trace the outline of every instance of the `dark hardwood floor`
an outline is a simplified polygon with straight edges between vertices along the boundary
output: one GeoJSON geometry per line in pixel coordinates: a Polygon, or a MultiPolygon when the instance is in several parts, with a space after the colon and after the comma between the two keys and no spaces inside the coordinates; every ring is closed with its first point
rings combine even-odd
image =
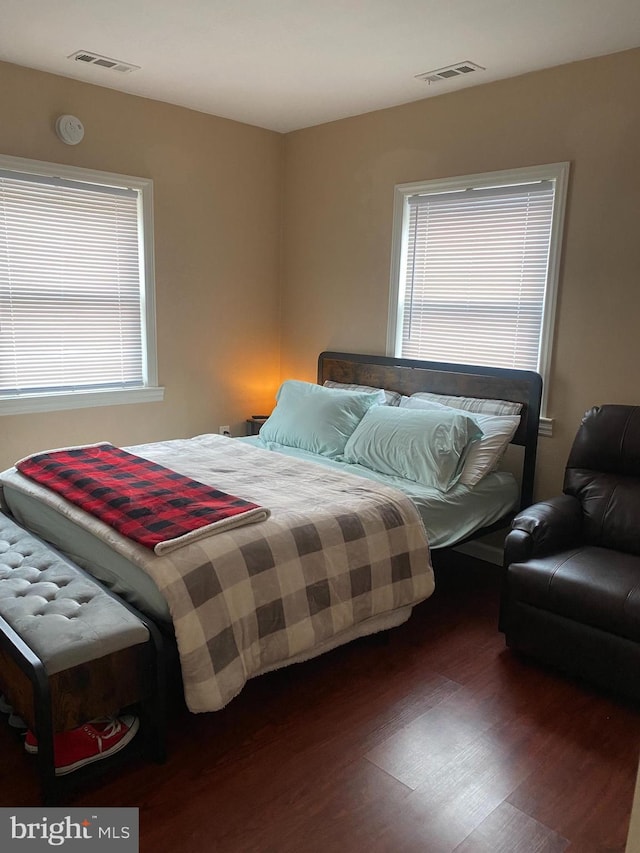
{"type": "MultiPolygon", "coordinates": [[[[253,680],[227,708],[217,714],[191,715],[179,707],[171,715],[168,762],[160,767],[136,758],[68,799],[66,805],[140,806],[141,851],[184,851],[195,853],[328,853],[426,851],[430,853],[588,853],[624,851],[640,744],[640,710],[511,654],[497,630],[498,569],[459,555],[437,557],[437,590],[432,598],[415,609],[409,622],[386,635],[353,643],[313,661],[253,680]]],[[[0,724],[3,773],[0,782],[0,805],[36,805],[39,798],[33,757],[25,754],[15,732],[0,724]]]]}

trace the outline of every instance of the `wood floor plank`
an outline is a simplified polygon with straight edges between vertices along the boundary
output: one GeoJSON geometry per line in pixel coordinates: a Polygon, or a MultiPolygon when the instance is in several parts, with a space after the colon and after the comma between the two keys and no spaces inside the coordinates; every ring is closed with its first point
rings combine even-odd
{"type": "Polygon", "coordinates": [[[427,738],[420,742],[421,762],[406,756],[408,771],[413,772],[419,767],[421,780],[397,817],[404,823],[412,823],[415,844],[423,843],[425,851],[452,851],[490,815],[539,766],[539,762],[553,753],[554,743],[553,733],[514,718],[505,722],[501,720],[483,729],[479,727],[474,731],[466,718],[462,730],[456,733],[456,726],[461,718],[447,701],[436,708],[443,720],[449,715],[448,725],[437,724],[431,733],[432,741],[427,738]],[[439,739],[439,729],[450,735],[444,744],[439,739]]]}
{"type": "Polygon", "coordinates": [[[623,721],[626,715],[623,711],[620,715],[609,715],[609,722],[615,719],[615,733],[603,731],[593,732],[592,727],[583,723],[557,737],[553,754],[508,797],[509,802],[538,820],[554,828],[577,844],[576,850],[595,851],[624,851],[626,835],[638,763],[638,734],[636,725],[626,728],[623,721]]]}
{"type": "Polygon", "coordinates": [[[496,808],[456,849],[453,853],[563,853],[570,843],[552,830],[505,802],[496,808]]]}
{"type": "Polygon", "coordinates": [[[207,849],[207,843],[215,840],[215,853],[297,853],[302,850],[311,853],[339,853],[344,850],[369,850],[381,828],[395,825],[395,816],[402,801],[411,791],[367,762],[359,761],[336,772],[306,774],[305,782],[292,791],[280,788],[278,793],[260,804],[255,800],[251,786],[247,790],[241,785],[230,788],[218,786],[191,802],[183,802],[171,821],[172,847],[163,826],[146,834],[145,847],[150,851],[160,849],[207,849]],[[185,846],[179,845],[182,838],[188,839],[185,846]]]}
{"type": "MultiPolygon", "coordinates": [[[[480,734],[495,725],[497,718],[476,705],[472,706],[467,702],[459,703],[456,699],[440,703],[366,754],[366,758],[410,788],[415,789],[438,773],[445,766],[456,760],[478,739],[480,734]]],[[[459,697],[462,690],[453,695],[459,697]]]]}

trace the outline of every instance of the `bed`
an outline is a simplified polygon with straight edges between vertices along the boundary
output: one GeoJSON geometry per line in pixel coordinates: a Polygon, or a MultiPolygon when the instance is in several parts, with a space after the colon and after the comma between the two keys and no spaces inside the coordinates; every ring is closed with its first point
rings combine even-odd
{"type": "MultiPolygon", "coordinates": [[[[187,705],[193,712],[218,710],[234,697],[250,677],[315,656],[355,638],[397,626],[409,617],[413,607],[433,594],[434,582],[424,518],[437,513],[433,499],[420,505],[413,482],[403,492],[395,478],[373,477],[360,464],[342,463],[333,457],[319,460],[302,448],[283,448],[255,439],[238,440],[208,435],[138,446],[129,450],[201,482],[209,482],[269,508],[270,519],[206,537],[159,558],[12,469],[0,475],[3,506],[17,521],[62,551],[151,618],[171,637],[176,637],[187,705]]],[[[511,402],[519,406],[519,421],[510,443],[523,449],[521,479],[504,472],[495,472],[477,488],[455,487],[440,507],[454,505],[456,524],[439,521],[438,547],[446,547],[500,527],[532,498],[541,384],[538,374],[324,351],[318,361],[318,387],[355,385],[384,390],[405,399],[425,393],[511,402]],[[497,483],[493,491],[504,494],[487,515],[477,510],[491,500],[486,488],[489,480],[497,483]],[[469,498],[467,515],[457,492],[469,498]]]]}

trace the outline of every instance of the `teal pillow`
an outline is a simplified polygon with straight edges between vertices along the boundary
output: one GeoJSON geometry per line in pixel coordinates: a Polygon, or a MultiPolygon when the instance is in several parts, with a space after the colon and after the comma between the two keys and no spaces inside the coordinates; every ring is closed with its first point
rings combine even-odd
{"type": "Polygon", "coordinates": [[[373,406],[385,402],[383,390],[373,393],[353,392],[325,387],[297,380],[287,380],[281,386],[276,396],[277,404],[272,414],[261,428],[260,437],[262,442],[290,446],[332,458],[342,455],[347,441],[367,411],[373,406]]]}
{"type": "Polygon", "coordinates": [[[470,446],[482,436],[482,431],[474,420],[462,412],[442,410],[418,410],[380,406],[368,411],[347,442],[343,456],[345,462],[359,464],[384,474],[400,477],[446,492],[457,483],[462,471],[464,460],[470,446]]]}

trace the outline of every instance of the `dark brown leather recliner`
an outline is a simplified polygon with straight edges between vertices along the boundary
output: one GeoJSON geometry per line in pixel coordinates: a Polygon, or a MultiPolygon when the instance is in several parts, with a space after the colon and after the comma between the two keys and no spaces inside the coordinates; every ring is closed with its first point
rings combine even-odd
{"type": "Polygon", "coordinates": [[[640,698],[640,406],[605,405],[588,410],[575,438],[565,472],[563,494],[519,512],[505,541],[505,571],[500,614],[500,628],[505,634],[508,646],[595,684],[636,700],[640,698]]]}

